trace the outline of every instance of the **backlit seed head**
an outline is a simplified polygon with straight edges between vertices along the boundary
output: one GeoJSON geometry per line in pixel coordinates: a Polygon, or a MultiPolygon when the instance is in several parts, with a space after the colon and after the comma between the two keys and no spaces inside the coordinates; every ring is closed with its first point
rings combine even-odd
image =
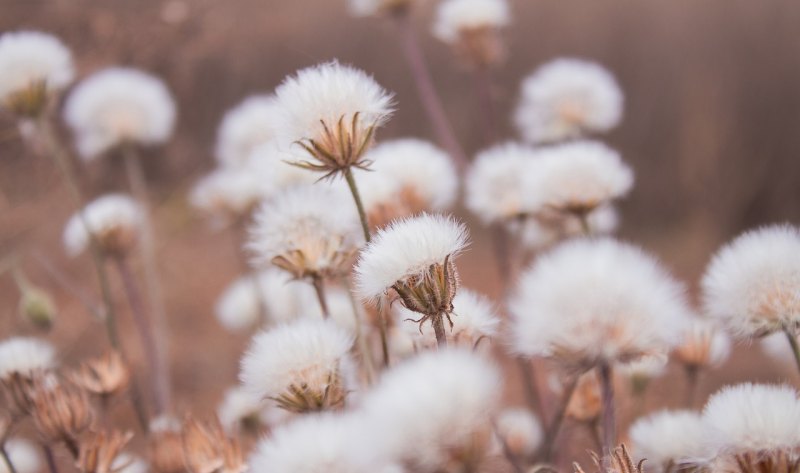
{"type": "Polygon", "coordinates": [[[506,0],[447,0],[440,3],[437,13],[437,17],[433,29],[434,35],[442,41],[451,45],[471,64],[482,67],[497,63],[503,58],[505,51],[504,44],[500,35],[501,30],[510,22],[510,13],[508,4],[506,0]]]}
{"type": "Polygon", "coordinates": [[[70,256],[75,256],[87,250],[93,238],[102,253],[109,257],[122,257],[130,253],[138,243],[142,228],[144,215],[140,205],[127,195],[121,194],[107,194],[96,199],[86,205],[80,212],[72,216],[65,226],[63,237],[65,249],[70,256]]]}
{"type": "Polygon", "coordinates": [[[192,418],[187,418],[183,424],[183,453],[187,470],[191,473],[241,473],[247,469],[247,465],[245,465],[241,448],[237,441],[225,433],[218,419],[207,422],[201,422],[192,418]]]}
{"type": "Polygon", "coordinates": [[[133,436],[133,432],[124,432],[116,430],[108,432],[93,433],[81,442],[79,455],[76,465],[81,473],[117,473],[123,469],[119,467],[117,460],[122,455],[122,450],[127,444],[133,436]]]}
{"type": "Polygon", "coordinates": [[[391,15],[389,16],[404,15],[414,4],[420,0],[349,0],[348,4],[349,10],[352,15],[358,17],[391,15]]]}
{"type": "Polygon", "coordinates": [[[42,436],[49,441],[61,441],[71,448],[76,448],[76,439],[89,425],[92,419],[92,411],[87,394],[84,390],[61,382],[53,375],[36,379],[31,396],[33,402],[32,413],[37,429],[42,436]]]}
{"type": "Polygon", "coordinates": [[[71,380],[77,385],[89,392],[103,397],[111,396],[120,392],[126,388],[130,379],[130,372],[128,367],[119,352],[111,351],[103,356],[95,359],[90,360],[81,364],[80,368],[71,373],[71,380]]]}

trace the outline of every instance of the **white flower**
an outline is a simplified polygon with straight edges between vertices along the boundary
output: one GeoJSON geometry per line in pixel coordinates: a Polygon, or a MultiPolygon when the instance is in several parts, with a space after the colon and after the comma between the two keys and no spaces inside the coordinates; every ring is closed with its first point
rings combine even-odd
{"type": "Polygon", "coordinates": [[[615,127],[621,119],[623,102],[623,95],[614,77],[603,67],[595,63],[574,59],[558,59],[542,66],[523,81],[521,88],[521,97],[515,116],[516,125],[525,139],[532,143],[553,142],[577,137],[589,132],[605,132],[615,127]]]}
{"type": "Polygon", "coordinates": [[[675,349],[674,354],[676,359],[688,368],[697,369],[721,365],[728,358],[731,348],[731,341],[729,336],[712,321],[694,316],[684,329],[681,342],[675,349]]]}
{"type": "Polygon", "coordinates": [[[687,462],[702,459],[705,453],[705,436],[704,425],[700,415],[694,411],[684,410],[662,410],[636,420],[630,428],[629,435],[632,445],[632,451],[638,458],[647,458],[647,463],[658,472],[667,471],[669,465],[680,465],[687,462]]]}
{"type": "MultiPolygon", "coordinates": [[[[261,275],[252,274],[238,278],[229,285],[218,299],[215,308],[215,315],[220,324],[226,329],[232,332],[240,332],[257,325],[262,321],[262,307],[266,308],[267,297],[261,286],[261,275]]],[[[288,293],[292,293],[291,288],[287,286],[283,289],[288,293]]]]}
{"type": "MultiPolygon", "coordinates": [[[[454,326],[446,328],[448,337],[453,340],[456,344],[460,344],[467,348],[472,348],[484,338],[491,339],[496,335],[500,321],[492,304],[486,297],[467,289],[460,289],[453,300],[453,313],[451,319],[454,326]]],[[[407,323],[406,319],[416,319],[415,314],[407,309],[401,307],[397,310],[398,322],[411,337],[414,342],[422,347],[431,348],[436,347],[436,339],[432,329],[407,323]]]]}
{"type": "Polygon", "coordinates": [[[333,61],[301,70],[294,76],[287,77],[275,92],[280,108],[281,135],[284,141],[302,143],[308,153],[298,162],[306,164],[309,169],[325,172],[331,174],[351,166],[362,167],[363,154],[371,142],[374,128],[380,127],[392,113],[392,95],[386,91],[371,77],[362,71],[333,61]]]}
{"type": "Polygon", "coordinates": [[[530,213],[538,208],[539,202],[537,190],[526,188],[524,184],[525,177],[530,168],[538,157],[538,153],[533,148],[519,144],[510,142],[492,147],[479,153],[467,174],[465,184],[466,196],[465,201],[466,207],[486,224],[510,220],[530,213]]]}
{"type": "Polygon", "coordinates": [[[248,97],[236,106],[226,112],[218,129],[215,151],[216,158],[220,164],[231,166],[238,166],[247,163],[252,152],[260,145],[267,143],[275,138],[279,127],[278,119],[279,115],[276,100],[272,95],[257,95],[248,97]]]}
{"type": "Polygon", "coordinates": [[[344,193],[324,185],[298,187],[287,190],[264,204],[256,214],[254,224],[251,228],[249,247],[256,255],[259,265],[273,264],[289,272],[297,278],[308,277],[332,277],[344,274],[349,270],[349,264],[361,241],[360,231],[354,205],[344,193]]]}
{"type": "Polygon", "coordinates": [[[76,256],[87,249],[91,241],[90,231],[102,251],[107,254],[117,256],[125,255],[136,244],[141,232],[144,215],[140,206],[129,196],[122,194],[107,194],[96,199],[86,205],[80,214],[74,214],[66,224],[63,236],[63,240],[66,251],[70,256],[76,256]]]}
{"type": "Polygon", "coordinates": [[[451,217],[439,215],[423,214],[419,216],[396,221],[378,232],[363,250],[355,267],[355,275],[358,294],[364,299],[376,299],[380,297],[399,282],[420,277],[426,273],[431,265],[443,265],[446,259],[451,259],[458,255],[467,245],[468,237],[466,227],[451,217]]]}
{"type": "Polygon", "coordinates": [[[402,473],[404,469],[385,461],[376,461],[371,456],[371,439],[363,433],[362,419],[353,415],[322,414],[305,416],[275,430],[271,436],[259,442],[249,462],[254,471],[267,471],[277,473],[402,473]]]}
{"type": "Polygon", "coordinates": [[[530,356],[551,356],[566,364],[586,368],[599,363],[630,362],[645,355],[662,356],[676,343],[689,310],[681,286],[651,257],[638,248],[608,238],[575,240],[562,244],[543,256],[521,276],[509,306],[513,318],[511,328],[514,347],[518,353],[530,356]]]}
{"type": "Polygon", "coordinates": [[[519,457],[523,458],[532,456],[543,440],[543,433],[542,428],[536,416],[527,409],[517,407],[505,408],[497,417],[496,422],[497,433],[500,439],[512,453],[519,457]]]}
{"type": "Polygon", "coordinates": [[[55,350],[48,342],[39,339],[26,337],[13,337],[0,342],[0,380],[8,379],[14,372],[27,377],[38,371],[51,369],[55,364],[55,350]]]}
{"type": "Polygon", "coordinates": [[[723,388],[709,398],[702,415],[706,430],[705,435],[706,443],[711,452],[717,455],[752,453],[773,452],[785,449],[796,450],[800,445],[800,405],[795,389],[785,385],[764,385],[745,383],[723,388]]]}
{"type": "Polygon", "coordinates": [[[202,178],[192,188],[189,199],[192,205],[198,209],[222,221],[239,219],[247,216],[263,198],[266,194],[264,182],[260,175],[245,165],[244,167],[226,167],[218,168],[202,178]]]}
{"type": "Polygon", "coordinates": [[[135,69],[115,67],[97,72],[82,81],[70,94],[65,104],[64,118],[75,134],[78,149],[83,158],[89,160],[94,158],[111,148],[124,143],[147,145],[155,145],[165,143],[172,134],[176,115],[176,106],[173,98],[164,83],[159,79],[147,73],[135,69]]]}
{"type": "Polygon", "coordinates": [[[394,12],[396,11],[401,12],[410,7],[415,3],[423,1],[421,0],[349,0],[348,5],[350,13],[355,16],[360,17],[370,16],[394,12]]]}
{"type": "Polygon", "coordinates": [[[232,432],[236,431],[241,427],[253,423],[257,424],[264,423],[262,418],[265,408],[263,401],[253,395],[242,387],[236,387],[226,390],[223,400],[216,411],[221,424],[227,431],[232,432]]]}
{"type": "Polygon", "coordinates": [[[707,268],[702,281],[702,285],[706,312],[723,323],[736,335],[743,337],[761,336],[784,328],[795,329],[800,325],[800,232],[797,228],[786,225],[775,225],[744,233],[718,251],[707,268]]]}
{"type": "Polygon", "coordinates": [[[290,188],[315,184],[319,179],[319,175],[297,166],[289,164],[297,159],[288,146],[274,140],[256,147],[251,153],[247,162],[247,170],[258,176],[263,188],[262,190],[266,197],[273,197],[290,188]]]}
{"type": "Polygon", "coordinates": [[[667,356],[644,356],[632,362],[624,364],[620,366],[620,372],[635,380],[651,380],[662,376],[666,371],[668,360],[667,356]]]}
{"type": "Polygon", "coordinates": [[[443,42],[452,44],[458,41],[464,33],[486,29],[499,29],[507,26],[510,21],[510,13],[507,0],[443,0],[438,7],[435,22],[433,26],[433,34],[443,42]]]}
{"type": "MultiPolygon", "coordinates": [[[[16,472],[17,473],[36,473],[41,471],[41,462],[39,458],[39,453],[32,443],[26,440],[18,438],[11,438],[5,442],[4,448],[16,472]]],[[[10,473],[5,462],[0,461],[0,473],[10,473]]]]}
{"type": "Polygon", "coordinates": [[[549,147],[539,151],[539,158],[524,175],[523,186],[527,189],[536,189],[542,211],[553,209],[583,215],[624,195],[631,189],[633,182],[633,174],[630,168],[621,161],[618,153],[602,143],[590,141],[583,141],[549,147]]]}
{"type": "Polygon", "coordinates": [[[255,336],[241,363],[240,378],[245,389],[252,395],[260,399],[271,398],[282,408],[295,412],[323,409],[342,405],[346,394],[347,370],[352,368],[348,353],[353,343],[352,335],[332,321],[312,320],[298,320],[260,333],[255,336]]]}
{"type": "MultiPolygon", "coordinates": [[[[0,34],[0,104],[16,112],[23,112],[21,100],[23,94],[35,92],[37,87],[44,94],[35,99],[45,100],[47,96],[67,86],[74,79],[74,70],[71,52],[59,39],[51,35],[35,31],[16,31],[0,34]]],[[[43,103],[31,104],[34,108],[29,111],[33,112],[43,103]]]]}
{"type": "Polygon", "coordinates": [[[124,452],[123,452],[117,456],[112,463],[112,470],[116,473],[148,473],[150,468],[147,462],[140,457],[124,452]]]}
{"type": "MultiPolygon", "coordinates": [[[[550,214],[545,219],[527,218],[521,221],[509,221],[506,226],[511,234],[516,235],[524,247],[537,251],[544,249],[562,240],[579,236],[585,236],[586,232],[579,217],[572,214],[550,214]]],[[[616,208],[610,205],[604,205],[590,211],[586,217],[586,224],[591,235],[598,236],[613,234],[619,223],[619,216],[616,208]]]]}
{"type": "Polygon", "coordinates": [[[381,226],[396,218],[411,215],[425,210],[432,211],[442,211],[448,209],[455,201],[458,188],[458,177],[451,159],[445,152],[428,142],[416,139],[399,139],[380,143],[364,155],[366,160],[370,162],[370,170],[356,173],[359,190],[371,223],[376,226],[381,226]]]}

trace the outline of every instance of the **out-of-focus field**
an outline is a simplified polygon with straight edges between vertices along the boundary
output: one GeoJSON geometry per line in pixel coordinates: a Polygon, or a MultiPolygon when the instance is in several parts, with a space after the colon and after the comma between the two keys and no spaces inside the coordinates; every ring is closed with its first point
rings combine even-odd
{"type": "MultiPolygon", "coordinates": [[[[542,62],[563,55],[595,59],[614,72],[626,92],[625,120],[607,139],[636,170],[636,188],[623,203],[620,235],[658,253],[678,275],[694,286],[709,257],[720,244],[742,230],[763,223],[799,220],[800,204],[800,2],[785,0],[569,1],[513,0],[514,22],[508,33],[510,53],[506,64],[493,75],[503,137],[515,138],[509,120],[521,78],[542,62]]],[[[236,380],[238,358],[247,338],[224,333],[211,316],[216,296],[242,269],[233,238],[228,233],[215,233],[187,206],[186,193],[193,181],[211,168],[215,129],[224,111],[249,94],[270,91],[289,72],[334,57],[372,72],[380,83],[397,94],[398,112],[378,138],[413,136],[432,138],[389,21],[349,18],[342,0],[195,0],[177,1],[0,0],[0,31],[29,28],[53,32],[74,50],[81,76],[107,65],[131,65],[152,71],[166,80],[179,101],[180,124],[169,146],[149,153],[146,170],[153,187],[160,261],[167,297],[172,365],[179,407],[213,409],[223,389],[236,380]]],[[[61,230],[72,209],[58,175],[47,160],[27,153],[16,136],[12,120],[0,118],[0,258],[20,257],[28,277],[56,295],[60,311],[53,333],[70,358],[98,352],[104,340],[76,299],[65,291],[40,262],[45,262],[86,290],[96,287],[87,257],[69,260],[61,249],[61,230]]],[[[482,146],[471,77],[446,47],[427,35],[431,17],[427,7],[416,18],[431,68],[459,137],[471,155],[482,146]]],[[[461,210],[457,211],[470,222],[475,244],[460,262],[464,284],[499,298],[487,233],[461,210]]],[[[756,350],[740,353],[703,385],[704,393],[720,383],[744,379],[766,380],[789,375],[787,370],[769,364],[756,350]]],[[[90,196],[125,187],[121,163],[106,161],[80,166],[82,180],[90,196]]],[[[15,286],[7,275],[0,278],[0,334],[27,329],[17,318],[15,286]]],[[[675,374],[656,382],[656,396],[678,392],[683,387],[675,374]]]]}

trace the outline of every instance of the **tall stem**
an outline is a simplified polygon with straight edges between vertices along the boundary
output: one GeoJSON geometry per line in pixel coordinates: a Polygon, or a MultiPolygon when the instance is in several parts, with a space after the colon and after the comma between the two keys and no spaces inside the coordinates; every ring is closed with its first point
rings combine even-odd
{"type": "Polygon", "coordinates": [[[404,55],[409,67],[418,92],[420,100],[437,137],[437,139],[453,158],[457,166],[461,169],[465,168],[468,163],[466,156],[454,133],[450,122],[446,114],[441,100],[436,90],[429,70],[412,24],[408,12],[397,13],[395,19],[398,27],[404,55]]]}
{"type": "Polygon", "coordinates": [[[356,343],[366,370],[368,385],[373,383],[375,370],[372,355],[362,329],[362,308],[357,302],[349,283],[347,277],[342,278],[352,309],[355,322],[356,343]]]}
{"type": "Polygon", "coordinates": [[[486,145],[490,145],[496,141],[498,136],[494,101],[492,96],[491,77],[489,67],[478,65],[474,71],[474,77],[480,114],[483,120],[483,128],[486,145]]]}
{"type": "Polygon", "coordinates": [[[314,289],[324,319],[330,318],[330,314],[325,294],[323,277],[316,275],[311,278],[311,282],[314,289]]]}
{"type": "Polygon", "coordinates": [[[699,368],[696,366],[685,366],[686,388],[685,407],[692,410],[695,400],[698,386],[699,376],[699,368]]]}
{"type": "Polygon", "coordinates": [[[12,461],[11,460],[9,455],[5,448],[5,444],[0,442],[0,455],[2,458],[8,472],[11,473],[18,473],[12,461]]]}
{"type": "Polygon", "coordinates": [[[607,362],[602,362],[598,367],[601,388],[603,409],[602,414],[602,430],[603,452],[604,464],[608,464],[614,449],[616,424],[615,415],[614,397],[613,374],[611,365],[607,362]]]}
{"type": "Polygon", "coordinates": [[[578,382],[579,376],[575,375],[566,385],[561,401],[546,432],[544,441],[541,449],[543,461],[548,462],[552,460],[554,450],[555,442],[564,420],[568,406],[577,386],[578,382]]]}
{"type": "Polygon", "coordinates": [[[158,349],[151,322],[145,311],[144,304],[133,275],[125,259],[116,257],[115,262],[127,296],[134,322],[137,328],[150,372],[154,379],[151,385],[156,414],[165,412],[168,400],[164,383],[166,379],[160,369],[158,349]]]}
{"type": "Polygon", "coordinates": [[[378,313],[377,313],[379,333],[380,337],[382,354],[384,367],[388,369],[390,362],[390,357],[388,343],[388,329],[386,321],[385,304],[381,303],[378,307],[378,313]]]}
{"type": "Polygon", "coordinates": [[[437,344],[440,349],[447,347],[447,339],[446,332],[444,326],[444,314],[439,314],[431,318],[431,322],[435,333],[437,344]]]}
{"type": "Polygon", "coordinates": [[[48,467],[49,473],[59,473],[58,467],[51,447],[43,442],[41,445],[48,467]]]}
{"type": "Polygon", "coordinates": [[[344,168],[343,173],[356,205],[364,236],[366,242],[371,242],[371,237],[366,214],[355,179],[352,173],[352,170],[349,166],[344,168]]]}
{"type": "Polygon", "coordinates": [[[798,344],[797,338],[790,328],[784,325],[783,330],[791,347],[795,361],[800,372],[800,347],[798,344]]]}
{"type": "Polygon", "coordinates": [[[151,208],[149,204],[149,193],[142,165],[134,147],[130,145],[126,145],[122,148],[127,176],[131,190],[135,198],[145,208],[145,215],[143,221],[143,235],[141,241],[141,253],[150,308],[153,317],[152,326],[152,341],[157,349],[153,352],[156,355],[153,374],[156,378],[155,383],[158,390],[157,405],[157,414],[161,414],[169,407],[171,395],[169,377],[169,367],[164,355],[167,351],[166,344],[166,315],[161,281],[159,272],[157,268],[157,260],[151,208]]]}
{"type": "Polygon", "coordinates": [[[526,359],[521,357],[516,357],[515,360],[520,373],[521,383],[525,397],[530,409],[541,418],[544,418],[545,410],[542,397],[540,394],[532,361],[526,359]]]}

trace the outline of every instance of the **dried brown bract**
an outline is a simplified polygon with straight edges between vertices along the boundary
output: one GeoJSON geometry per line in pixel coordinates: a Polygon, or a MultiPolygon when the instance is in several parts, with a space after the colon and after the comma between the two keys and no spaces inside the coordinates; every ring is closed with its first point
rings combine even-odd
{"type": "MultiPolygon", "coordinates": [[[[611,453],[608,464],[605,468],[601,465],[601,459],[594,453],[592,453],[593,462],[597,473],[644,473],[643,465],[645,461],[644,458],[637,463],[634,463],[627,450],[625,444],[622,444],[611,453]]],[[[573,463],[574,473],[586,473],[578,463],[573,463]]]]}
{"type": "Polygon", "coordinates": [[[241,448],[236,440],[226,435],[218,419],[207,422],[201,422],[195,419],[189,418],[184,421],[183,428],[183,451],[186,468],[190,473],[242,473],[247,468],[244,462],[241,448]]]}
{"type": "Polygon", "coordinates": [[[92,411],[86,392],[78,387],[61,383],[54,375],[36,379],[32,394],[33,407],[31,413],[38,431],[46,440],[54,442],[63,442],[76,459],[79,454],[77,438],[89,425],[92,419],[92,411]]]}
{"type": "Polygon", "coordinates": [[[89,392],[104,397],[111,396],[120,392],[126,388],[130,379],[130,370],[120,354],[114,350],[100,357],[90,360],[81,364],[80,368],[72,372],[70,378],[72,382],[89,392]]]}
{"type": "Polygon", "coordinates": [[[133,432],[125,432],[114,430],[110,432],[94,433],[82,441],[80,447],[80,451],[76,465],[79,470],[83,473],[115,473],[123,469],[126,465],[114,467],[114,463],[122,452],[122,450],[133,436],[133,432]]]}
{"type": "Polygon", "coordinates": [[[181,427],[176,420],[164,417],[151,422],[148,446],[148,456],[151,467],[154,472],[161,473],[185,473],[185,462],[182,454],[183,448],[183,436],[181,427]]]}

